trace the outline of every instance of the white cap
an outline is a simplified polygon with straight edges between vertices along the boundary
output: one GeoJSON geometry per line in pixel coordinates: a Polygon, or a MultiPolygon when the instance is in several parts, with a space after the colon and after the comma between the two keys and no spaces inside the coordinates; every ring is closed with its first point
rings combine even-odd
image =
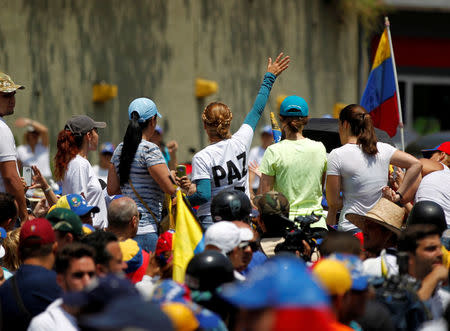
{"type": "Polygon", "coordinates": [[[243,241],[249,241],[253,238],[253,234],[251,230],[247,228],[240,228],[231,222],[227,221],[223,221],[212,224],[205,233],[205,246],[208,245],[216,246],[218,248],[225,254],[229,253],[243,241]]]}
{"type": "Polygon", "coordinates": [[[5,255],[5,250],[1,244],[0,246],[0,258],[3,258],[5,255]]]}

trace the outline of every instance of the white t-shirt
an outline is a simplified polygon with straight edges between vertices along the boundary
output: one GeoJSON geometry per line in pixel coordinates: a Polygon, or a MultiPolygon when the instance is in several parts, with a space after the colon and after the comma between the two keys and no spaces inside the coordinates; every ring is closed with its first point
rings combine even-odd
{"type": "Polygon", "coordinates": [[[382,188],[387,185],[388,179],[390,159],[397,149],[388,144],[380,142],[377,143],[378,153],[374,157],[363,152],[359,145],[350,143],[333,150],[328,157],[328,162],[327,175],[341,175],[342,183],[341,191],[343,192],[343,207],[341,211],[339,223],[339,230],[344,231],[348,231],[358,228],[345,218],[345,214],[350,213],[354,213],[364,215],[376,204],[381,197],[382,193],[382,188]]]}
{"type": "Polygon", "coordinates": [[[435,202],[440,205],[443,209],[445,213],[446,221],[448,226],[450,226],[450,171],[447,166],[443,165],[444,169],[439,171],[435,171],[425,176],[422,180],[419,186],[415,196],[415,202],[426,200],[435,202]]]}
{"type": "Polygon", "coordinates": [[[33,318],[28,328],[28,331],[51,331],[58,330],[71,331],[75,331],[79,330],[75,317],[71,315],[62,308],[62,304],[63,302],[61,298],[58,298],[46,308],[46,310],[33,318]]]}
{"type": "Polygon", "coordinates": [[[88,205],[97,206],[101,209],[99,213],[94,214],[93,221],[94,227],[103,228],[107,227],[107,210],[106,203],[101,186],[88,160],[77,154],[69,163],[62,184],[62,195],[71,194],[79,194],[83,193],[88,205]]]}
{"type": "Polygon", "coordinates": [[[108,171],[108,169],[101,168],[99,165],[94,165],[93,168],[94,172],[98,178],[102,180],[106,183],[107,183],[108,171]]]}
{"type": "MultiPolygon", "coordinates": [[[[258,166],[260,165],[264,154],[265,150],[264,148],[260,146],[255,146],[257,147],[252,148],[249,153],[249,158],[248,163],[254,162],[258,164],[258,166]]],[[[253,184],[252,182],[251,185],[252,189],[258,189],[260,184],[260,179],[258,176],[254,176],[253,184]]]]}
{"type": "MultiPolygon", "coordinates": [[[[248,172],[247,160],[254,132],[250,125],[244,123],[240,128],[230,139],[226,139],[206,147],[195,155],[192,160],[192,181],[203,179],[210,179],[211,183],[211,199],[224,189],[242,189],[249,197],[248,172]]],[[[197,216],[204,216],[211,215],[210,208],[211,200],[198,208],[197,216]]]]}
{"type": "Polygon", "coordinates": [[[49,158],[49,148],[43,145],[40,142],[36,144],[34,154],[29,145],[21,145],[17,147],[17,158],[21,161],[24,166],[30,166],[34,165],[38,167],[44,177],[51,177],[52,175],[50,167],[49,158]]]}
{"type": "MultiPolygon", "coordinates": [[[[0,163],[10,161],[16,161],[16,150],[14,137],[8,125],[4,121],[0,116],[0,163]]],[[[6,192],[4,184],[3,178],[4,177],[0,176],[0,192],[6,192]]]]}

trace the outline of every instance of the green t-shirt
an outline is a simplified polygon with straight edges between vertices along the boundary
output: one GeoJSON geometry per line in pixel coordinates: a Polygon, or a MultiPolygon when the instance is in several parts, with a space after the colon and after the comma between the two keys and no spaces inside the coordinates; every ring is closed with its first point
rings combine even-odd
{"type": "Polygon", "coordinates": [[[274,186],[274,190],[283,193],[289,201],[290,205],[290,209],[289,218],[293,220],[297,216],[309,215],[313,212],[322,215],[323,209],[321,205],[322,197],[322,175],[326,173],[327,161],[326,150],[323,144],[319,142],[305,138],[300,140],[284,140],[268,147],[265,152],[259,168],[262,173],[271,176],[275,176],[274,186]]]}

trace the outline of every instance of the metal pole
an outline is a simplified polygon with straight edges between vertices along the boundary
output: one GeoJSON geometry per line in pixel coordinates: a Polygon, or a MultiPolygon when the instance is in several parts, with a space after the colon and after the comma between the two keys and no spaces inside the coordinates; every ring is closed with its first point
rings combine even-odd
{"type": "Polygon", "coordinates": [[[388,18],[386,15],[385,20],[385,24],[387,31],[390,49],[394,74],[397,97],[399,116],[399,123],[401,138],[402,151],[405,151],[404,134],[404,128],[402,112],[400,96],[400,93],[398,83],[397,73],[394,54],[393,49],[391,36],[390,29],[390,23],[388,18]]]}

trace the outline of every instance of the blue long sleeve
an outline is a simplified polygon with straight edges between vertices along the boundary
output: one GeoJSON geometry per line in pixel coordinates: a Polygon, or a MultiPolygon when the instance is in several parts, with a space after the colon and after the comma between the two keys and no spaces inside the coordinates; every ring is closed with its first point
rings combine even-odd
{"type": "Polygon", "coordinates": [[[200,179],[196,181],[195,182],[197,187],[196,189],[196,193],[190,196],[186,196],[192,206],[202,205],[203,204],[207,202],[211,199],[211,183],[209,179],[200,179]]]}
{"type": "Polygon", "coordinates": [[[254,131],[261,116],[263,112],[269,96],[272,87],[276,79],[276,77],[274,74],[267,72],[264,77],[263,81],[257,96],[252,108],[244,120],[244,124],[247,124],[251,126],[254,131]]]}

